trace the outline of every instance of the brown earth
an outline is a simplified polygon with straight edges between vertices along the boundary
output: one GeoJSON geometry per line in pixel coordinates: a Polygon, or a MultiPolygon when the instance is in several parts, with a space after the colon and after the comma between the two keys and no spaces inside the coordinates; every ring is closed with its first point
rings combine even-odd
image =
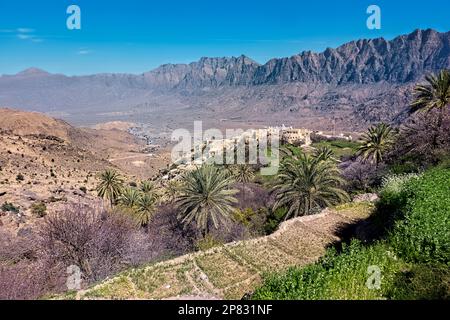
{"type": "Polygon", "coordinates": [[[150,178],[167,166],[169,153],[163,151],[149,155],[145,150],[145,142],[124,131],[116,129],[104,129],[76,128],[64,121],[55,119],[39,113],[0,108],[0,206],[6,202],[11,203],[19,209],[19,213],[5,212],[0,209],[0,227],[8,227],[14,230],[34,223],[35,218],[31,212],[31,206],[37,202],[45,202],[48,212],[59,210],[66,204],[82,202],[94,205],[102,202],[96,196],[95,188],[98,182],[97,175],[107,168],[117,169],[130,183],[150,178]]]}

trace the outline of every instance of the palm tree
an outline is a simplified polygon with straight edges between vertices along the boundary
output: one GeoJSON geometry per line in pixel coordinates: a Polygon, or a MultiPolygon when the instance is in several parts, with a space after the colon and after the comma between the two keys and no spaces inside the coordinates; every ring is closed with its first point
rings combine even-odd
{"type": "Polygon", "coordinates": [[[115,171],[110,169],[108,169],[101,173],[100,178],[100,183],[96,189],[99,196],[105,199],[109,200],[111,206],[113,206],[119,198],[123,188],[124,179],[115,171]]]}
{"type": "Polygon", "coordinates": [[[379,164],[383,159],[385,153],[393,144],[393,132],[392,128],[388,125],[384,123],[381,123],[368,129],[368,132],[362,136],[362,145],[358,148],[357,153],[358,155],[362,156],[363,160],[371,159],[375,164],[377,169],[379,164]]]}
{"type": "Polygon", "coordinates": [[[175,180],[171,180],[166,183],[164,191],[163,190],[166,201],[168,201],[170,203],[174,202],[177,197],[179,194],[181,188],[181,184],[179,181],[175,180]]]}
{"type": "Polygon", "coordinates": [[[150,181],[146,180],[148,181],[142,181],[139,188],[142,193],[148,194],[153,193],[154,189],[155,189],[154,184],[150,181]]]}
{"type": "Polygon", "coordinates": [[[337,167],[331,161],[324,161],[319,158],[308,156],[303,154],[297,159],[288,159],[282,164],[272,192],[275,192],[275,201],[273,211],[283,207],[288,208],[285,219],[310,214],[320,208],[333,205],[349,199],[347,193],[340,188],[344,182],[337,167]]]}
{"type": "Polygon", "coordinates": [[[190,224],[195,221],[197,226],[202,232],[204,237],[208,232],[209,223],[212,222],[216,229],[220,221],[228,219],[230,214],[234,211],[233,204],[238,201],[234,196],[238,191],[229,187],[233,181],[232,177],[225,171],[212,165],[205,165],[193,171],[187,172],[182,179],[182,188],[176,202],[181,211],[177,217],[186,225],[190,224]]]}
{"type": "Polygon", "coordinates": [[[329,161],[327,160],[338,161],[333,157],[334,155],[334,153],[332,149],[326,146],[322,146],[324,147],[318,147],[318,148],[314,150],[314,157],[315,157],[323,161],[329,161]]]}
{"type": "Polygon", "coordinates": [[[120,206],[125,208],[134,209],[136,208],[141,197],[141,195],[139,191],[134,188],[125,188],[118,199],[118,202],[120,206]]]}
{"type": "MultiPolygon", "coordinates": [[[[415,86],[415,99],[411,106],[411,112],[422,111],[428,112],[435,109],[439,112],[437,128],[441,130],[444,114],[446,111],[446,107],[450,105],[450,70],[442,70],[437,76],[432,74],[426,77],[427,84],[423,84],[415,86]]],[[[433,138],[433,145],[437,146],[438,131],[433,138]]]]}
{"type": "Polygon", "coordinates": [[[250,182],[254,177],[254,172],[251,166],[246,164],[237,164],[239,165],[234,165],[230,167],[230,171],[232,176],[233,176],[235,181],[242,184],[242,193],[243,195],[242,200],[245,201],[245,184],[250,182]]]}
{"type": "Polygon", "coordinates": [[[157,199],[156,197],[149,194],[143,194],[138,198],[136,209],[135,208],[134,214],[139,225],[144,226],[148,225],[148,224],[156,210],[156,203],[157,199]]]}

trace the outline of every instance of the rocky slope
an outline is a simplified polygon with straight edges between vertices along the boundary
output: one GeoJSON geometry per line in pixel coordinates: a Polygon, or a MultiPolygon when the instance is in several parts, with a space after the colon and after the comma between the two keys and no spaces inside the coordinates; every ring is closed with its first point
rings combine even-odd
{"type": "Polygon", "coordinates": [[[136,182],[142,179],[146,179],[157,173],[160,167],[166,167],[166,163],[141,151],[146,146],[129,133],[113,129],[104,129],[98,130],[83,128],[76,128],[63,121],[51,118],[42,114],[8,109],[0,109],[0,229],[5,228],[14,232],[32,226],[39,217],[32,213],[32,204],[44,202],[49,213],[61,210],[65,205],[83,203],[93,206],[101,205],[101,201],[96,196],[95,188],[98,183],[97,174],[107,168],[113,168],[118,171],[130,181],[136,182]],[[5,203],[11,204],[18,210],[6,209],[5,203]]]}
{"type": "Polygon", "coordinates": [[[358,40],[347,43],[335,49],[327,48],[323,53],[314,53],[310,51],[303,52],[288,58],[273,59],[262,66],[245,56],[226,58],[203,58],[199,61],[186,65],[166,65],[146,74],[149,87],[197,88],[224,86],[281,84],[294,82],[336,84],[357,84],[376,83],[382,81],[394,83],[405,83],[420,79],[424,73],[433,72],[443,68],[450,68],[450,32],[442,33],[430,29],[426,30],[417,30],[410,34],[397,37],[390,41],[383,38],[358,40]]]}
{"type": "Polygon", "coordinates": [[[302,82],[316,82],[334,84],[355,84],[376,83],[382,81],[393,83],[405,83],[420,79],[424,73],[434,72],[443,68],[450,68],[450,33],[440,33],[430,29],[424,31],[417,30],[408,35],[403,35],[389,41],[382,38],[353,41],[334,49],[329,48],[321,53],[305,52],[288,58],[274,59],[257,69],[253,79],[253,84],[265,84],[284,83],[297,81],[302,82]]]}

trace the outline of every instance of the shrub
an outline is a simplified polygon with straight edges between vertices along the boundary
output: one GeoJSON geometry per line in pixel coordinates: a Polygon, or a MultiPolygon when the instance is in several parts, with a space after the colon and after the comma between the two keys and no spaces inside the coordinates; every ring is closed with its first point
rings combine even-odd
{"type": "Polygon", "coordinates": [[[20,182],[23,181],[24,181],[25,178],[24,177],[22,174],[18,174],[16,177],[16,180],[20,182]]]}
{"type": "Polygon", "coordinates": [[[37,202],[32,204],[31,209],[32,214],[33,214],[38,217],[42,217],[46,216],[47,212],[47,208],[44,202],[37,202]]]}
{"type": "Polygon", "coordinates": [[[391,175],[385,176],[382,180],[380,192],[380,200],[376,203],[377,208],[374,215],[371,218],[374,225],[382,236],[384,236],[392,229],[395,222],[396,221],[403,218],[403,210],[409,197],[405,192],[409,182],[420,177],[418,174],[410,173],[411,174],[391,175]]]}
{"type": "Polygon", "coordinates": [[[54,290],[57,286],[59,290],[63,290],[64,286],[64,272],[56,272],[53,270],[48,270],[45,265],[38,262],[21,261],[18,263],[11,265],[0,266],[0,300],[34,300],[39,298],[49,290],[50,288],[54,290]]]}
{"type": "Polygon", "coordinates": [[[250,223],[252,217],[256,215],[258,213],[254,211],[254,210],[250,208],[245,208],[247,209],[237,209],[237,210],[233,212],[233,218],[235,221],[240,223],[248,227],[250,223]]]}
{"type": "Polygon", "coordinates": [[[1,210],[6,212],[10,212],[17,213],[19,212],[19,208],[18,208],[11,203],[8,202],[4,202],[2,206],[1,205],[1,210]]]}
{"type": "Polygon", "coordinates": [[[78,189],[81,191],[86,194],[87,192],[87,188],[84,186],[82,186],[78,189]]]}
{"type": "Polygon", "coordinates": [[[447,157],[450,151],[450,136],[448,133],[450,129],[450,118],[448,115],[444,117],[441,127],[437,126],[439,114],[439,110],[432,110],[425,113],[417,113],[410,117],[402,126],[396,142],[393,148],[387,157],[387,161],[390,165],[401,164],[406,164],[415,170],[414,168],[427,168],[438,163],[443,158],[447,157]],[[436,144],[430,142],[435,140],[436,144]]]}
{"type": "MultiPolygon", "coordinates": [[[[19,300],[28,299],[37,299],[49,290],[53,290],[64,289],[65,275],[64,271],[49,268],[37,258],[40,251],[38,246],[38,242],[33,232],[20,232],[17,234],[0,229],[0,300],[9,299],[19,300]]],[[[25,231],[25,229],[20,230],[25,231]]],[[[31,229],[26,230],[31,231],[31,229]]]]}
{"type": "Polygon", "coordinates": [[[265,228],[269,214],[269,210],[266,208],[260,208],[257,210],[250,208],[244,209],[237,209],[233,214],[233,220],[241,225],[247,229],[251,236],[261,236],[265,235],[265,228]]]}
{"type": "Polygon", "coordinates": [[[198,240],[195,244],[196,250],[200,251],[204,251],[212,248],[215,247],[222,245],[223,243],[214,237],[210,234],[207,234],[206,236],[198,240]]]}
{"type": "Polygon", "coordinates": [[[266,234],[270,234],[274,232],[278,227],[280,223],[284,221],[284,217],[286,216],[287,210],[286,208],[279,208],[277,209],[271,213],[264,227],[265,231],[266,234]]]}
{"type": "Polygon", "coordinates": [[[48,216],[40,228],[38,233],[40,240],[40,245],[43,257],[49,266],[61,265],[65,267],[76,265],[81,269],[84,279],[90,282],[99,280],[122,268],[128,263],[130,250],[136,245],[134,241],[138,233],[132,222],[123,215],[107,213],[98,208],[92,208],[81,205],[73,205],[58,213],[48,216]]]}
{"type": "Polygon", "coordinates": [[[369,162],[365,162],[358,159],[357,160],[344,162],[340,165],[342,172],[342,176],[347,180],[346,189],[350,192],[360,192],[358,191],[366,192],[370,192],[379,185],[382,176],[385,171],[385,166],[382,164],[377,167],[369,162]]]}
{"type": "Polygon", "coordinates": [[[390,165],[389,166],[389,171],[393,173],[394,174],[402,174],[420,172],[421,168],[418,164],[413,161],[407,160],[402,160],[404,161],[394,163],[390,165]]]}
{"type": "Polygon", "coordinates": [[[147,242],[150,244],[155,256],[162,256],[169,257],[178,256],[193,251],[195,246],[194,244],[196,232],[194,227],[184,227],[182,223],[177,218],[177,209],[170,205],[166,205],[159,208],[147,226],[147,242]]]}
{"type": "Polygon", "coordinates": [[[418,179],[421,175],[413,173],[409,173],[407,174],[395,174],[386,176],[382,178],[381,192],[381,196],[385,196],[389,194],[400,195],[404,191],[407,184],[409,182],[413,179],[418,179]]]}

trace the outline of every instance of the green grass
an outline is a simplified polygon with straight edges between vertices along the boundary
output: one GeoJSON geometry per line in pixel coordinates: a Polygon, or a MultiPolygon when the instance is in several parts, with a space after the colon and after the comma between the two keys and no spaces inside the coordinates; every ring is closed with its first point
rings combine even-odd
{"type": "Polygon", "coordinates": [[[382,243],[367,247],[355,241],[348,246],[344,247],[343,252],[339,254],[333,249],[328,250],[326,256],[317,263],[301,268],[291,268],[286,273],[274,274],[265,279],[264,285],[256,290],[252,298],[256,300],[264,299],[286,300],[309,299],[382,299],[386,293],[391,291],[396,274],[405,264],[395,257],[386,244],[382,243]],[[366,285],[373,274],[370,268],[372,266],[378,267],[381,275],[379,288],[366,285]]]}
{"type": "Polygon", "coordinates": [[[323,141],[315,143],[312,144],[312,147],[317,148],[325,147],[329,147],[333,152],[336,158],[341,158],[345,156],[350,156],[355,154],[360,144],[357,142],[341,140],[334,140],[332,141],[323,141]]]}
{"type": "MultiPolygon", "coordinates": [[[[377,207],[376,223],[392,224],[384,240],[366,245],[354,241],[339,254],[333,249],[328,249],[326,256],[315,264],[300,268],[291,268],[287,272],[273,273],[265,279],[263,285],[254,292],[253,299],[448,299],[450,295],[450,273],[448,267],[450,260],[450,169],[432,169],[421,176],[405,176],[395,177],[387,180],[380,194],[381,199],[377,207]],[[370,289],[367,285],[370,275],[369,266],[376,266],[381,272],[381,285],[379,289],[370,289]]],[[[340,214],[347,213],[354,208],[348,204],[335,208],[340,214]]],[[[361,211],[367,205],[362,203],[357,211],[361,211]]]]}
{"type": "Polygon", "coordinates": [[[374,209],[374,204],[370,202],[366,202],[363,201],[359,202],[351,202],[339,205],[333,208],[336,212],[342,215],[351,219],[365,219],[369,217],[372,213],[374,209]]]}
{"type": "Polygon", "coordinates": [[[427,263],[438,262],[446,264],[450,263],[450,169],[434,169],[427,172],[420,178],[411,180],[398,194],[400,200],[396,200],[397,204],[401,206],[399,210],[401,217],[395,224],[391,239],[392,245],[405,259],[416,262],[427,263]]]}

